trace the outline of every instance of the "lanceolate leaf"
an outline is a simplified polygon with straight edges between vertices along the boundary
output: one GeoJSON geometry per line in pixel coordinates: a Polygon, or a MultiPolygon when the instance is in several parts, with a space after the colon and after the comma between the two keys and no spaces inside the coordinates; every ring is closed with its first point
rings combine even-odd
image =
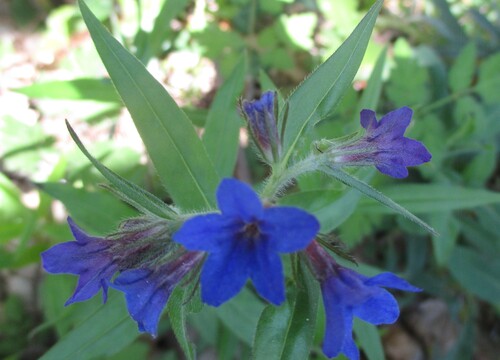
{"type": "Polygon", "coordinates": [[[339,169],[334,169],[326,166],[320,169],[328,175],[333,177],[345,184],[358,190],[364,194],[379,202],[405,217],[411,221],[422,227],[426,230],[435,235],[438,235],[435,230],[423,221],[395,202],[366,183],[339,169]]]}
{"type": "Polygon", "coordinates": [[[227,177],[232,175],[236,161],[238,150],[239,130],[242,123],[237,114],[237,100],[240,95],[243,88],[247,64],[247,57],[244,55],[227,80],[218,91],[210,109],[206,123],[203,141],[216,169],[221,177],[227,177]]]}
{"type": "Polygon", "coordinates": [[[317,68],[292,94],[289,99],[289,114],[284,139],[285,161],[287,161],[299,140],[306,130],[319,121],[327,116],[337,104],[351,83],[359,67],[366,49],[378,13],[384,1],[378,0],[348,38],[329,59],[317,68]]]}
{"type": "Polygon", "coordinates": [[[73,330],[65,335],[62,339],[40,358],[42,360],[53,360],[66,359],[81,360],[97,358],[107,358],[112,355],[117,353],[136,339],[139,334],[137,327],[127,312],[123,297],[111,290],[107,303],[102,305],[98,310],[82,322],[73,330]]]}
{"type": "Polygon", "coordinates": [[[142,212],[156,215],[162,217],[172,218],[175,214],[173,210],[169,208],[169,206],[153,195],[149,193],[140,187],[123,178],[102,164],[90,154],[78,137],[68,122],[66,122],[67,127],[70,134],[73,139],[82,152],[108,181],[111,183],[110,190],[118,193],[120,198],[142,212]]]}
{"type": "Polygon", "coordinates": [[[31,98],[46,99],[77,100],[94,100],[104,102],[109,102],[121,104],[121,100],[109,79],[102,79],[82,78],[65,81],[52,81],[33,84],[25,87],[14,89],[15,91],[26,95],[31,98]]]}
{"type": "Polygon", "coordinates": [[[180,287],[176,287],[170,298],[167,306],[167,310],[172,328],[179,343],[184,353],[188,360],[191,360],[195,358],[195,351],[188,337],[185,321],[186,310],[183,304],[185,300],[185,290],[180,287]]]}
{"type": "Polygon", "coordinates": [[[282,359],[284,360],[295,359],[299,360],[308,358],[314,335],[317,311],[319,292],[319,288],[310,275],[301,271],[302,285],[297,287],[288,297],[288,301],[284,304],[278,307],[273,305],[268,305],[263,311],[258,324],[254,341],[253,352],[252,359],[282,359]]]}
{"type": "Polygon", "coordinates": [[[170,96],[161,84],[151,76],[141,62],[128,52],[102,25],[91,12],[83,1],[79,1],[82,15],[88,27],[97,50],[118,92],[126,105],[143,140],[160,178],[178,207],[188,210],[213,207],[215,200],[215,191],[219,178],[202,143],[198,137],[189,119],[170,96]]]}

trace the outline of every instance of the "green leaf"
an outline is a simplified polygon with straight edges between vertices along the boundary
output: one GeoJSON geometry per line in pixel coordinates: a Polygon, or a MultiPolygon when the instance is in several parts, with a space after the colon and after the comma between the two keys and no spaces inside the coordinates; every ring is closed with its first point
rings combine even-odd
{"type": "Polygon", "coordinates": [[[118,352],[127,346],[135,340],[139,334],[136,325],[131,319],[126,309],[123,297],[112,290],[109,295],[108,302],[100,307],[95,312],[76,327],[75,329],[68,333],[47,352],[39,360],[58,360],[63,359],[84,360],[98,357],[102,357],[106,358],[118,352]]]}
{"type": "Polygon", "coordinates": [[[209,311],[214,311],[217,316],[227,328],[231,330],[238,338],[250,346],[253,340],[258,321],[258,318],[264,307],[264,304],[257,299],[255,295],[250,292],[247,288],[244,288],[236,297],[217,308],[205,308],[209,311]]]}
{"type": "Polygon", "coordinates": [[[243,55],[241,59],[229,77],[218,91],[216,96],[212,104],[207,118],[203,140],[208,154],[212,160],[217,171],[221,177],[230,177],[233,173],[238,152],[239,136],[239,130],[242,123],[237,113],[237,99],[240,95],[243,88],[247,65],[247,56],[243,55]]]}
{"type": "Polygon", "coordinates": [[[449,270],[454,277],[463,287],[483,300],[487,301],[496,306],[500,305],[500,283],[498,280],[500,277],[500,267],[496,257],[482,254],[461,246],[457,246],[454,250],[449,262],[449,270]]]}
{"type": "Polygon", "coordinates": [[[384,352],[379,332],[376,326],[369,323],[363,321],[356,317],[355,316],[353,329],[360,346],[369,360],[384,360],[385,358],[384,352]]]}
{"type": "Polygon", "coordinates": [[[176,287],[170,298],[167,306],[167,310],[172,328],[174,331],[176,338],[184,353],[188,360],[195,359],[195,352],[191,342],[189,341],[185,322],[185,315],[186,315],[184,303],[185,301],[185,290],[180,287],[176,287]]]}
{"type": "Polygon", "coordinates": [[[479,77],[478,82],[476,86],[476,91],[481,97],[484,102],[488,104],[497,104],[500,100],[500,96],[498,91],[497,91],[500,86],[500,52],[490,56],[484,61],[480,64],[479,69],[479,77]]]}
{"type": "Polygon", "coordinates": [[[475,44],[472,42],[465,46],[462,50],[459,55],[456,59],[451,68],[449,74],[449,85],[452,92],[459,92],[468,88],[471,84],[474,74],[476,67],[476,49],[475,44]]]}
{"type": "MultiPolygon", "coordinates": [[[[321,225],[321,232],[327,233],[335,229],[342,224],[353,214],[357,207],[362,194],[357,189],[348,189],[347,191],[329,190],[320,189],[318,190],[312,190],[289,194],[279,200],[280,204],[285,205],[301,207],[316,216],[321,225]]],[[[363,180],[367,182],[371,179],[374,173],[374,169],[369,169],[365,176],[363,176],[363,180]]]]}
{"type": "MultiPolygon", "coordinates": [[[[410,211],[414,213],[425,214],[471,208],[484,205],[496,203],[500,203],[500,194],[498,193],[482,189],[468,188],[453,185],[431,184],[400,184],[382,188],[381,191],[388,197],[401,204],[410,211]]],[[[375,203],[367,201],[362,201],[360,205],[363,212],[386,213],[390,213],[390,210],[375,203]]]]}
{"type": "Polygon", "coordinates": [[[113,191],[122,199],[141,212],[152,214],[162,217],[171,218],[175,216],[175,212],[166,204],[156,197],[145,190],[118,175],[102,164],[90,154],[68,122],[66,121],[67,128],[71,136],[79,148],[82,152],[107,180],[111,183],[110,188],[113,191]]]}
{"type": "Polygon", "coordinates": [[[383,3],[383,0],[378,0],[348,38],[337,50],[334,54],[314,71],[289,97],[289,114],[284,136],[284,150],[286,154],[284,161],[287,162],[302,135],[315,124],[330,114],[345,92],[349,87],[358,69],[364,54],[378,13],[383,3]]]}
{"type": "Polygon", "coordinates": [[[31,98],[44,99],[79,100],[92,100],[104,102],[121,103],[121,100],[109,79],[89,79],[84,78],[75,80],[61,81],[52,81],[40,83],[36,83],[25,87],[14,89],[14,91],[24,94],[31,98]]]}
{"type": "Polygon", "coordinates": [[[172,31],[171,25],[171,21],[184,10],[188,2],[187,0],[165,0],[156,18],[155,19],[152,31],[145,36],[141,42],[137,44],[138,46],[136,55],[145,65],[153,57],[161,54],[164,42],[172,31]]]}
{"type": "Polygon", "coordinates": [[[318,287],[314,279],[308,274],[301,271],[300,278],[302,279],[302,283],[292,290],[284,304],[279,306],[269,305],[265,308],[260,317],[254,340],[252,359],[284,359],[282,360],[295,359],[300,360],[308,358],[315,330],[319,293],[318,287]]]}
{"type": "Polygon", "coordinates": [[[42,190],[54,198],[60,200],[66,207],[68,211],[76,222],[84,228],[92,231],[98,235],[108,234],[112,228],[116,227],[116,225],[124,219],[137,216],[137,214],[133,209],[106,193],[100,192],[89,192],[84,189],[77,189],[68,184],[58,183],[44,183],[38,185],[42,190]]]}
{"type": "Polygon", "coordinates": [[[354,122],[359,124],[359,115],[362,109],[371,109],[375,110],[377,108],[379,101],[383,83],[382,75],[384,70],[385,62],[387,54],[387,46],[380,54],[376,62],[367,84],[367,85],[363,92],[355,113],[355,117],[354,122]]]}
{"type": "Polygon", "coordinates": [[[143,140],[160,178],[177,206],[186,210],[209,208],[214,206],[215,200],[215,191],[219,182],[219,178],[202,143],[198,137],[190,121],[160,83],[149,74],[144,66],[115,39],[111,35],[93,15],[83,1],[79,0],[80,8],[97,50],[118,92],[126,105],[143,140]]]}
{"type": "Polygon", "coordinates": [[[326,174],[335,178],[346,185],[354,188],[371,198],[377,201],[415,223],[434,235],[438,235],[434,229],[400,205],[395,202],[389,197],[383,194],[364,182],[339,169],[335,169],[328,167],[323,167],[321,170],[326,173],[326,174]]]}
{"type": "Polygon", "coordinates": [[[433,236],[432,239],[435,260],[439,266],[446,266],[456,244],[460,229],[460,225],[452,215],[451,211],[435,213],[430,219],[431,225],[439,232],[440,236],[433,236]]]}

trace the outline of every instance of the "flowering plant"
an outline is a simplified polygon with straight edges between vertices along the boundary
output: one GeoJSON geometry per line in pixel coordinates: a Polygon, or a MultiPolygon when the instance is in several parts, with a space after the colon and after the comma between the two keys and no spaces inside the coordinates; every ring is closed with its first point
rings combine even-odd
{"type": "MultiPolygon", "coordinates": [[[[329,113],[351,82],[360,63],[378,12],[383,2],[379,0],[344,44],[284,101],[276,90],[264,91],[258,99],[240,100],[240,113],[247,123],[255,147],[270,173],[257,191],[247,184],[231,177],[236,159],[238,123],[226,118],[208,117],[202,141],[197,135],[190,121],[156,80],[102,26],[81,0],[80,7],[97,49],[117,89],[133,118],[159,176],[175,205],[169,205],[100,164],[85,148],[68,123],[68,128],[77,145],[109,182],[108,189],[142,213],[140,217],[124,220],[116,232],[106,237],[90,236],[68,219],[75,241],[55,245],[42,254],[44,268],[50,273],[71,273],[79,276],[78,284],[67,304],[88,299],[102,290],[105,302],[109,286],[124,293],[128,311],[141,332],[157,336],[162,311],[166,307],[177,306],[174,312],[182,314],[187,304],[200,296],[203,303],[216,307],[234,299],[249,282],[258,296],[253,300],[266,307],[257,326],[255,337],[255,355],[267,350],[276,351],[269,333],[283,326],[300,335],[301,347],[294,350],[297,358],[304,358],[311,350],[315,324],[318,287],[321,291],[326,318],[323,352],[328,358],[343,353],[351,359],[359,359],[359,352],[352,336],[353,316],[375,325],[393,323],[398,317],[399,309],[395,298],[382,287],[414,292],[421,291],[391,272],[368,277],[339,264],[327,249],[333,250],[339,261],[352,260],[350,255],[330,242],[313,210],[301,204],[286,204],[285,195],[293,190],[304,174],[320,173],[357,190],[389,207],[429,231],[434,232],[427,224],[349,172],[359,166],[375,166],[381,173],[397,178],[408,176],[407,167],[421,165],[432,158],[422,143],[404,136],[413,112],[405,107],[390,112],[377,121],[374,110],[361,110],[361,123],[364,133],[347,139],[320,139],[307,143],[311,129],[329,113]],[[296,322],[293,317],[294,312],[307,312],[308,322],[296,322]],[[282,321],[273,314],[291,307],[291,314],[282,321]],[[167,305],[176,296],[176,305],[167,305]]],[[[182,319],[171,323],[187,357],[193,357],[182,319]]],[[[290,340],[280,339],[284,347],[290,340]]]]}

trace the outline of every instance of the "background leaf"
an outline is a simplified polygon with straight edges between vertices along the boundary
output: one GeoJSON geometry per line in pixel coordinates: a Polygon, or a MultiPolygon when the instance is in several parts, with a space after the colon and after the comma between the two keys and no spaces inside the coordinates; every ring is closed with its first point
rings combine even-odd
{"type": "Polygon", "coordinates": [[[152,77],[141,63],[132,55],[115,39],[110,34],[90,11],[83,1],[79,1],[81,12],[88,27],[97,50],[118,92],[126,105],[143,140],[160,178],[177,206],[186,210],[209,208],[213,206],[215,201],[215,191],[219,178],[209,158],[190,121],[159,82],[152,77]]]}
{"type": "Polygon", "coordinates": [[[205,132],[203,136],[203,140],[208,154],[212,160],[215,168],[221,177],[228,177],[232,176],[238,152],[239,136],[239,132],[242,122],[237,112],[237,100],[242,91],[247,70],[247,57],[245,54],[238,63],[231,74],[218,91],[210,109],[205,126],[205,132]]]}
{"type": "Polygon", "coordinates": [[[44,183],[38,185],[42,190],[54,198],[59,200],[63,203],[74,220],[78,225],[92,232],[97,235],[104,235],[110,233],[110,230],[117,226],[122,220],[136,216],[137,212],[133,209],[110,195],[102,192],[90,192],[83,189],[75,188],[68,184],[58,183],[44,183]]]}
{"type": "Polygon", "coordinates": [[[100,357],[105,357],[110,356],[118,352],[137,338],[139,334],[137,330],[137,326],[129,316],[125,306],[125,301],[122,296],[114,291],[110,291],[107,304],[101,306],[90,316],[86,319],[73,330],[67,334],[55,345],[46,353],[39,360],[57,360],[64,359],[85,360],[100,357]]]}

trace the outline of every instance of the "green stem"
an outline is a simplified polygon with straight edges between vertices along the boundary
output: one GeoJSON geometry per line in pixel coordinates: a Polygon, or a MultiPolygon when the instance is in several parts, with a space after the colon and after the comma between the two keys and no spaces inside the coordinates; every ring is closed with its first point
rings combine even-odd
{"type": "Polygon", "coordinates": [[[261,193],[262,198],[266,201],[274,202],[281,190],[294,179],[303,174],[315,171],[319,169],[321,165],[325,162],[326,158],[325,154],[315,154],[307,157],[288,168],[285,168],[285,161],[273,167],[271,176],[270,177],[261,193]]]}
{"type": "Polygon", "coordinates": [[[471,93],[475,90],[475,86],[470,88],[466,89],[459,92],[453,93],[436,101],[417,110],[418,114],[421,116],[433,111],[434,110],[457,100],[461,97],[467,95],[471,93]]]}

